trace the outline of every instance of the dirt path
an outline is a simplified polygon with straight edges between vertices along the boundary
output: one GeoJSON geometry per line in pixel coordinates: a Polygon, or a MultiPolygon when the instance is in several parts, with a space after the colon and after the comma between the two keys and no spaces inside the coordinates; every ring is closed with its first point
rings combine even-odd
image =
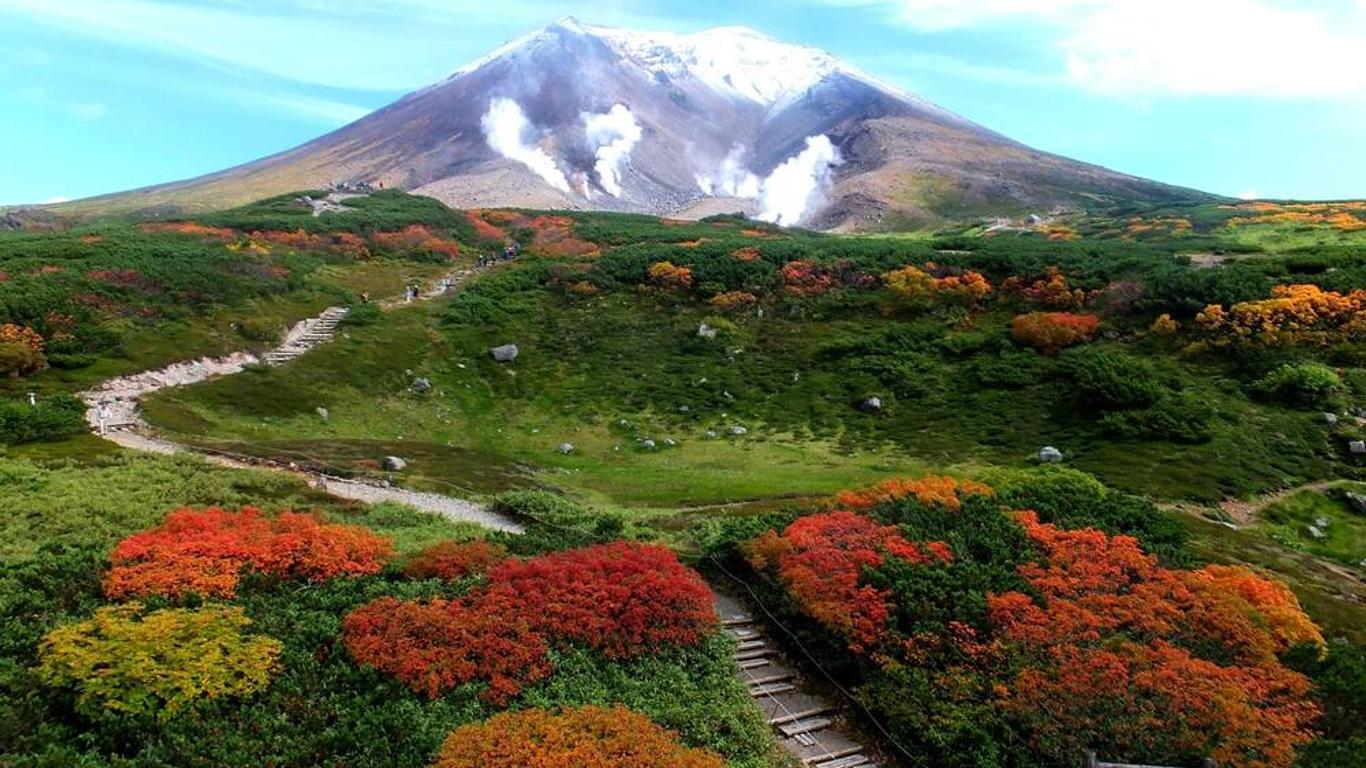
{"type": "MultiPolygon", "coordinates": [[[[159,454],[196,453],[217,465],[233,468],[266,470],[302,476],[331,495],[368,503],[391,502],[406,504],[457,522],[468,522],[503,531],[523,533],[521,525],[474,502],[438,494],[413,491],[331,476],[307,474],[293,468],[251,458],[198,449],[155,436],[140,414],[140,399],[159,390],[192,384],[242,372],[247,366],[265,361],[281,365],[333,339],[344,309],[333,307],[314,317],[301,320],[290,329],[279,346],[259,356],[245,352],[172,364],[160,369],[115,378],[79,395],[88,407],[86,418],[91,430],[126,449],[159,454]]],[[[471,269],[448,274],[418,294],[415,300],[429,300],[445,294],[475,273],[471,269]]],[[[389,310],[412,302],[405,297],[381,301],[380,308],[389,310]]]]}

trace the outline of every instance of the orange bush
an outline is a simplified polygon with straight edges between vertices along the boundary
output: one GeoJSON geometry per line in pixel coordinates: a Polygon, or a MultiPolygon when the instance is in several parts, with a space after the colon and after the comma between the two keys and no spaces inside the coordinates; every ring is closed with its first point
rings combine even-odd
{"type": "Polygon", "coordinates": [[[38,332],[31,328],[8,323],[0,325],[0,344],[15,344],[27,347],[33,351],[40,353],[44,351],[45,343],[43,337],[38,332]]]}
{"type": "Polygon", "coordinates": [[[1082,315],[1064,312],[1032,313],[1016,316],[1012,322],[1012,336],[1017,341],[1053,355],[1062,348],[1091,340],[1099,329],[1099,317],[1092,315],[1082,315]]]}
{"type": "Polygon", "coordinates": [[[412,225],[399,232],[377,232],[371,235],[371,243],[381,250],[402,253],[427,253],[445,256],[451,259],[457,258],[460,254],[459,245],[453,241],[444,239],[434,234],[423,225],[412,225]]]}
{"type": "Polygon", "coordinates": [[[889,289],[901,298],[908,301],[937,300],[948,299],[974,307],[994,290],[990,283],[982,274],[972,270],[955,271],[942,269],[932,262],[924,265],[924,270],[911,265],[882,274],[882,279],[889,289]]]}
{"type": "Polygon", "coordinates": [[[1366,337],[1366,290],[1357,290],[1347,294],[1324,290],[1311,283],[1274,286],[1271,298],[1234,304],[1227,309],[1219,305],[1210,305],[1197,315],[1196,324],[1218,345],[1257,343],[1263,345],[1326,344],[1349,338],[1366,337]]]}
{"type": "Polygon", "coordinates": [[[892,592],[860,582],[866,569],[879,567],[891,556],[915,565],[951,561],[951,553],[941,541],[919,546],[904,539],[896,526],[882,525],[871,519],[848,511],[837,511],[798,518],[780,534],[770,530],[745,545],[750,564],[758,571],[775,570],[779,581],[804,612],[845,639],[853,653],[873,652],[886,633],[892,592]]]}
{"type": "Polygon", "coordinates": [[[112,598],[157,595],[176,598],[189,594],[232,597],[242,572],[249,568],[276,576],[320,581],[342,575],[376,574],[392,551],[391,542],[361,527],[322,523],[313,515],[284,512],[274,519],[263,517],[256,508],[247,507],[235,512],[213,507],[201,511],[187,508],[172,512],[160,526],[126,538],[117,545],[110,557],[112,566],[104,581],[105,594],[112,598]]]}
{"type": "Polygon", "coordinates": [[[806,260],[795,260],[787,263],[780,269],[779,276],[785,291],[795,297],[811,297],[823,295],[837,285],[835,277],[828,268],[806,260]]]}
{"type": "Polygon", "coordinates": [[[685,266],[676,266],[668,261],[653,263],[648,270],[648,278],[651,284],[662,289],[672,291],[686,291],[692,287],[692,274],[691,269],[685,266]]]}
{"type": "Polygon", "coordinates": [[[894,478],[867,489],[841,491],[833,498],[833,503],[840,508],[862,511],[892,501],[913,497],[923,506],[942,506],[956,511],[962,508],[962,498],[968,495],[992,496],[993,490],[982,483],[943,476],[928,475],[917,479],[894,478]]]}
{"type": "Polygon", "coordinates": [[[422,550],[411,557],[404,568],[404,575],[414,579],[439,579],[447,581],[457,581],[471,575],[485,573],[494,565],[507,557],[507,549],[504,545],[481,541],[465,543],[444,541],[422,550]]]}
{"type": "Polygon", "coordinates": [[[235,230],[229,228],[211,227],[200,225],[193,222],[186,221],[184,222],[151,222],[140,224],[138,229],[147,233],[173,233],[200,237],[209,240],[217,240],[224,241],[237,239],[239,233],[235,230]]]}
{"type": "Polygon", "coordinates": [[[757,247],[751,246],[747,246],[736,250],[732,253],[732,257],[738,261],[747,262],[758,261],[761,257],[760,251],[757,247]]]}
{"type": "Polygon", "coordinates": [[[744,291],[730,291],[718,294],[709,301],[710,305],[719,311],[729,313],[742,313],[754,308],[757,303],[757,298],[751,293],[744,291]]]}
{"type": "Polygon", "coordinates": [[[1085,291],[1071,287],[1066,277],[1057,266],[1049,266],[1043,276],[1027,284],[1018,276],[1009,277],[1003,284],[1004,289],[1016,295],[1023,301],[1056,310],[1076,309],[1085,305],[1090,297],[1085,291]]]}
{"type": "Polygon", "coordinates": [[[1223,764],[1255,768],[1284,768],[1293,762],[1296,747],[1312,738],[1310,728],[1318,713],[1307,679],[1283,666],[1276,655],[1302,643],[1322,646],[1323,638],[1286,587],[1239,567],[1211,566],[1190,572],[1164,569],[1129,536],[1110,536],[1094,529],[1071,531],[1040,523],[1032,511],[1017,515],[1028,536],[1043,551],[1043,562],[1024,564],[1018,569],[1037,597],[1015,592],[987,596],[988,614],[1001,642],[1020,657],[1019,671],[999,700],[1004,710],[1027,723],[1037,749],[1057,758],[1101,742],[1129,754],[1173,756],[1207,754],[1223,764]]]}
{"type": "Polygon", "coordinates": [[[661,728],[644,716],[620,706],[609,708],[588,706],[556,712],[534,709],[496,715],[488,721],[461,726],[449,734],[439,752],[432,768],[617,768],[724,768],[725,762],[720,756],[701,750],[687,748],[678,743],[675,734],[661,728]]]}
{"type": "Polygon", "coordinates": [[[508,238],[507,232],[490,222],[496,216],[503,223],[514,223],[520,215],[510,211],[493,211],[483,212],[469,209],[466,213],[467,220],[473,225],[477,236],[486,240],[502,242],[508,238]]]}

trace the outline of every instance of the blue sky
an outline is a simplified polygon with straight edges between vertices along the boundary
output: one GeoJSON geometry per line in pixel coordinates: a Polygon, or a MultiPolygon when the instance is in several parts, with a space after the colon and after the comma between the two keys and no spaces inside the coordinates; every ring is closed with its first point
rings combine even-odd
{"type": "Polygon", "coordinates": [[[539,0],[0,0],[0,204],[77,198],[211,172],[300,144],[437,79],[510,39],[570,14],[587,23],[689,32],[722,25],[746,25],[787,41],[818,46],[971,119],[1033,146],[1151,178],[1230,195],[1299,198],[1366,198],[1366,0],[670,0],[570,2],[539,0]]]}

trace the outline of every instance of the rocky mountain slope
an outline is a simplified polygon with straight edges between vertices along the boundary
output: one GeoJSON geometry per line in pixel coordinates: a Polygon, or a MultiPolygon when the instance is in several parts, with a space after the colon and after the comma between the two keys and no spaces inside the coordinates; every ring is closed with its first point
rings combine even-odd
{"type": "Polygon", "coordinates": [[[508,44],[446,78],[319,139],[271,157],[199,178],[78,202],[73,210],[190,210],[225,206],[292,190],[363,181],[429,194],[458,207],[510,206],[628,211],[683,216],[738,210],[773,222],[829,228],[874,229],[966,216],[1199,198],[1203,195],[1036,151],[888,85],[820,50],[782,43],[746,28],[721,28],[690,35],[648,33],[588,26],[567,19],[508,44]]]}

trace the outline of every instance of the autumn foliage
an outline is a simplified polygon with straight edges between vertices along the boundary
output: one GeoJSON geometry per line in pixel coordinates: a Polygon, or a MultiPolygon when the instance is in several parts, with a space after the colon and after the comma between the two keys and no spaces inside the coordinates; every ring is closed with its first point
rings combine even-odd
{"type": "Polygon", "coordinates": [[[1085,305],[1090,298],[1086,292],[1078,288],[1073,288],[1066,277],[1057,266],[1049,266],[1042,276],[1026,283],[1026,278],[1015,276],[1007,278],[1003,284],[1004,290],[1015,295],[1022,301],[1054,310],[1068,310],[1077,309],[1085,305]]]}
{"type": "Polygon", "coordinates": [[[444,256],[450,259],[456,259],[460,254],[459,245],[453,241],[441,238],[422,225],[411,225],[400,231],[394,232],[375,232],[370,238],[372,244],[379,250],[396,253],[423,253],[444,256]]]}
{"type": "Polygon", "coordinates": [[[923,506],[942,506],[952,510],[960,510],[965,497],[971,495],[991,496],[993,492],[989,486],[973,481],[944,476],[928,475],[920,478],[894,478],[867,489],[841,491],[834,496],[833,504],[839,508],[860,511],[867,510],[879,505],[907,498],[913,498],[923,506]]]}
{"type": "Polygon", "coordinates": [[[571,766],[578,768],[724,768],[722,757],[706,751],[686,748],[677,741],[675,734],[660,727],[644,716],[620,706],[609,708],[589,706],[555,712],[538,709],[499,714],[484,722],[465,725],[449,733],[431,768],[519,768],[571,766]]]}
{"type": "Polygon", "coordinates": [[[133,603],[99,609],[91,619],[57,627],[43,639],[38,676],[49,685],[76,689],[78,709],[93,717],[105,712],[123,715],[149,715],[170,716],[200,700],[244,696],[265,688],[277,666],[283,645],[273,638],[242,634],[251,623],[240,607],[206,606],[197,610],[165,609],[143,614],[142,605],[133,603]]]}
{"type": "Polygon", "coordinates": [[[648,278],[651,285],[664,290],[673,291],[686,291],[692,287],[692,274],[691,269],[685,266],[677,266],[668,261],[653,263],[648,270],[648,278]]]}
{"type": "Polygon", "coordinates": [[[182,222],[150,222],[139,225],[140,230],[147,233],[171,233],[197,237],[211,241],[229,241],[238,239],[238,231],[228,228],[204,226],[190,221],[182,222]]]}
{"type": "Polygon", "coordinates": [[[1296,747],[1308,741],[1318,709],[1309,698],[1309,680],[1281,665],[1277,655],[1298,644],[1323,645],[1323,638],[1286,587],[1239,567],[1210,566],[1193,572],[1164,569],[1131,538],[1090,530],[1067,531],[1041,522],[1028,511],[1017,516],[1029,537],[1043,551],[1043,561],[1023,563],[1018,570],[1037,596],[1014,592],[988,596],[989,617],[1004,650],[1020,659],[1019,672],[1001,693],[1001,707],[1025,722],[1037,749],[1060,760],[1090,744],[1108,744],[1128,755],[1211,756],[1222,765],[1250,768],[1283,768],[1293,763],[1296,747]]]}
{"type": "Polygon", "coordinates": [[[391,542],[360,527],[323,523],[313,515],[286,512],[269,519],[252,507],[233,512],[214,507],[202,510],[183,509],[172,512],[160,526],[126,538],[117,545],[110,557],[112,567],[104,581],[105,594],[115,599],[153,595],[177,598],[190,594],[224,597],[233,596],[241,574],[248,569],[276,576],[320,581],[343,575],[377,574],[392,552],[391,542]]]}
{"type": "Polygon", "coordinates": [[[891,291],[904,300],[913,302],[928,301],[949,301],[974,308],[993,291],[992,285],[981,273],[971,270],[959,270],[942,268],[931,262],[921,268],[911,265],[883,274],[881,279],[891,291]]]}
{"type": "Polygon", "coordinates": [[[1271,298],[1234,304],[1226,309],[1219,305],[1210,305],[1197,315],[1196,322],[1216,346],[1253,344],[1266,345],[1324,344],[1366,336],[1366,290],[1357,290],[1347,294],[1324,290],[1311,283],[1274,286],[1271,298]]]}
{"type": "Polygon", "coordinates": [[[1033,347],[1049,354],[1054,354],[1063,348],[1091,340],[1099,329],[1099,316],[1064,312],[1037,312],[1017,316],[1012,320],[1011,329],[1013,338],[1020,343],[1033,347]]]}
{"type": "Polygon", "coordinates": [[[414,579],[440,579],[446,581],[457,581],[468,576],[485,573],[494,565],[507,557],[507,548],[499,544],[482,541],[464,543],[444,541],[422,550],[411,557],[404,567],[404,575],[414,579]]]}
{"type": "Polygon", "coordinates": [[[744,291],[730,291],[718,294],[709,301],[710,305],[718,311],[735,314],[745,312],[754,308],[757,304],[757,298],[751,293],[744,291]]]}
{"type": "Polygon", "coordinates": [[[616,659],[627,659],[656,651],[666,645],[692,645],[716,627],[708,587],[665,547],[619,542],[521,560],[505,560],[491,569],[486,583],[458,600],[406,603],[385,597],[348,615],[342,628],[346,645],[356,660],[397,677],[415,690],[433,697],[466,682],[482,681],[488,684],[484,697],[502,703],[526,685],[550,673],[549,647],[574,641],[616,659]]]}
{"type": "Polygon", "coordinates": [[[773,570],[788,593],[807,614],[845,639],[854,653],[870,652],[876,647],[886,631],[892,597],[890,591],[862,583],[864,569],[880,567],[890,557],[914,564],[943,563],[953,559],[949,549],[939,541],[920,546],[905,540],[895,526],[882,525],[867,517],[846,510],[800,517],[780,534],[771,530],[749,543],[746,549],[750,564],[758,571],[773,570]]]}

